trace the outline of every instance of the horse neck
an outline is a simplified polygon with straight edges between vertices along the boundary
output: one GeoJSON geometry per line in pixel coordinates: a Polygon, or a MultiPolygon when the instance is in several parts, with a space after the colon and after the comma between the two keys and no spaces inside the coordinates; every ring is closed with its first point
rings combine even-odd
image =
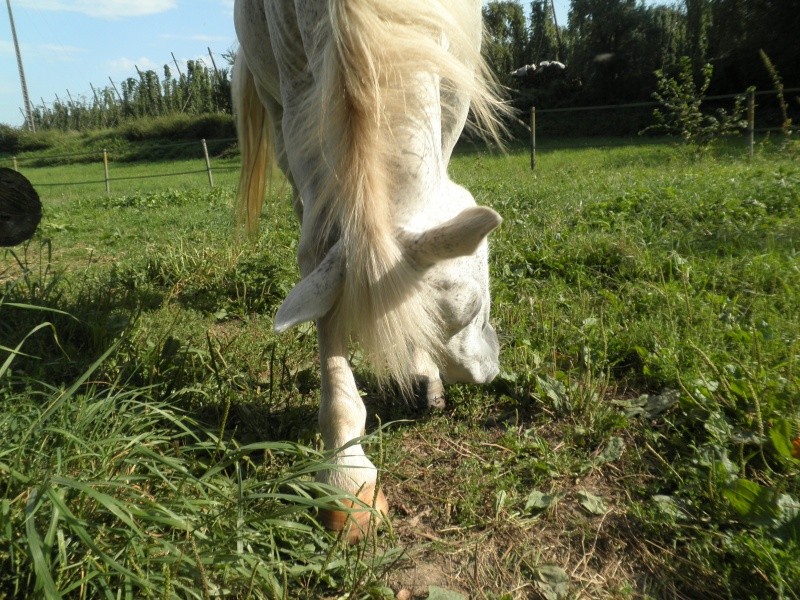
{"type": "Polygon", "coordinates": [[[395,211],[399,221],[403,221],[403,215],[412,215],[423,211],[439,194],[443,183],[447,178],[445,160],[442,145],[442,111],[440,101],[440,89],[438,77],[424,72],[415,76],[414,91],[414,101],[423,108],[405,119],[396,129],[394,136],[398,151],[395,156],[396,163],[394,167],[395,187],[394,199],[395,211]]]}

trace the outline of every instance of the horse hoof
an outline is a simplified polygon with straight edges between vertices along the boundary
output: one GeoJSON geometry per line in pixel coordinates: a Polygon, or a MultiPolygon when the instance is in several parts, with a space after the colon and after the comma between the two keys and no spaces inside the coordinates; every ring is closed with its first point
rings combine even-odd
{"type": "Polygon", "coordinates": [[[377,527],[388,514],[388,505],[385,495],[379,488],[376,495],[374,485],[361,490],[356,497],[367,506],[372,506],[376,512],[366,509],[351,501],[345,500],[341,501],[343,506],[353,510],[331,509],[319,509],[319,519],[326,529],[335,532],[343,531],[343,537],[351,544],[356,543],[368,535],[370,531],[377,527]]]}
{"type": "Polygon", "coordinates": [[[443,411],[446,407],[446,402],[443,385],[440,380],[432,380],[424,378],[420,378],[415,382],[413,390],[418,410],[424,413],[431,413],[443,411]]]}
{"type": "Polygon", "coordinates": [[[446,408],[446,400],[444,396],[439,396],[431,398],[426,398],[424,402],[420,402],[419,405],[420,408],[423,412],[428,413],[443,412],[446,408]]]}

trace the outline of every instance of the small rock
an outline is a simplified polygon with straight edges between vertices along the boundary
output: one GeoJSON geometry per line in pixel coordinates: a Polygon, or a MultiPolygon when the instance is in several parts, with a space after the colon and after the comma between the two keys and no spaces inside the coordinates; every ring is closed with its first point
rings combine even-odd
{"type": "Polygon", "coordinates": [[[404,589],[399,590],[396,594],[396,599],[399,600],[411,600],[412,596],[412,594],[410,590],[404,588],[404,589]]]}

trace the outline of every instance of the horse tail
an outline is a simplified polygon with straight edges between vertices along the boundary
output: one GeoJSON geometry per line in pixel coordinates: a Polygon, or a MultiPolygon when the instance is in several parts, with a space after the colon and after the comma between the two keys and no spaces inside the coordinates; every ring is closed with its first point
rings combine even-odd
{"type": "Polygon", "coordinates": [[[264,201],[268,176],[271,171],[274,157],[272,133],[269,116],[258,95],[254,77],[247,64],[243,53],[239,51],[236,56],[233,70],[232,87],[233,108],[235,116],[238,141],[241,157],[241,165],[235,209],[236,224],[250,236],[257,234],[259,218],[264,201]]]}
{"type": "Polygon", "coordinates": [[[327,27],[309,65],[317,83],[311,103],[317,106],[316,141],[322,141],[329,184],[324,187],[315,205],[314,221],[322,224],[322,230],[342,239],[345,268],[344,288],[331,321],[343,329],[338,334],[356,337],[379,376],[390,375],[407,390],[411,387],[413,356],[421,350],[438,359],[443,352],[440,318],[426,295],[418,269],[407,261],[397,234],[393,197],[401,128],[425,122],[426,100],[414,94],[422,73],[438,76],[444,98],[471,97],[473,112],[486,130],[496,137],[499,129],[494,112],[501,104],[493,90],[480,55],[482,28],[479,0],[327,0],[327,27]]]}

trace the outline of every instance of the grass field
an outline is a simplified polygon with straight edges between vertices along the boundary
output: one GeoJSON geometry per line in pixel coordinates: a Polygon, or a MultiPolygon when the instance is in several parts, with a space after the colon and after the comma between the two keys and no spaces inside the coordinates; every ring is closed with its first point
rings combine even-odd
{"type": "MultiPolygon", "coordinates": [[[[312,515],[330,491],[314,487],[312,474],[326,463],[316,431],[318,377],[313,327],[275,336],[271,316],[296,279],[296,225],[286,189],[278,180],[257,241],[237,245],[231,234],[232,171],[211,191],[202,175],[147,181],[106,197],[102,187],[79,189],[41,185],[86,176],[90,164],[24,170],[44,195],[45,217],[31,243],[0,254],[0,598],[34,597],[117,598],[392,598],[403,589],[416,598],[799,598],[800,590],[800,167],[796,152],[762,147],[753,161],[721,155],[697,157],[679,147],[641,143],[627,148],[542,152],[533,175],[524,151],[498,156],[464,150],[452,161],[452,176],[506,219],[492,239],[494,318],[502,342],[502,375],[487,387],[451,386],[445,413],[417,416],[389,390],[380,389],[354,355],[356,371],[370,415],[367,443],[392,507],[392,527],[357,547],[348,547],[319,528],[312,515]]],[[[130,174],[156,173],[164,163],[128,165],[130,174]]]]}

